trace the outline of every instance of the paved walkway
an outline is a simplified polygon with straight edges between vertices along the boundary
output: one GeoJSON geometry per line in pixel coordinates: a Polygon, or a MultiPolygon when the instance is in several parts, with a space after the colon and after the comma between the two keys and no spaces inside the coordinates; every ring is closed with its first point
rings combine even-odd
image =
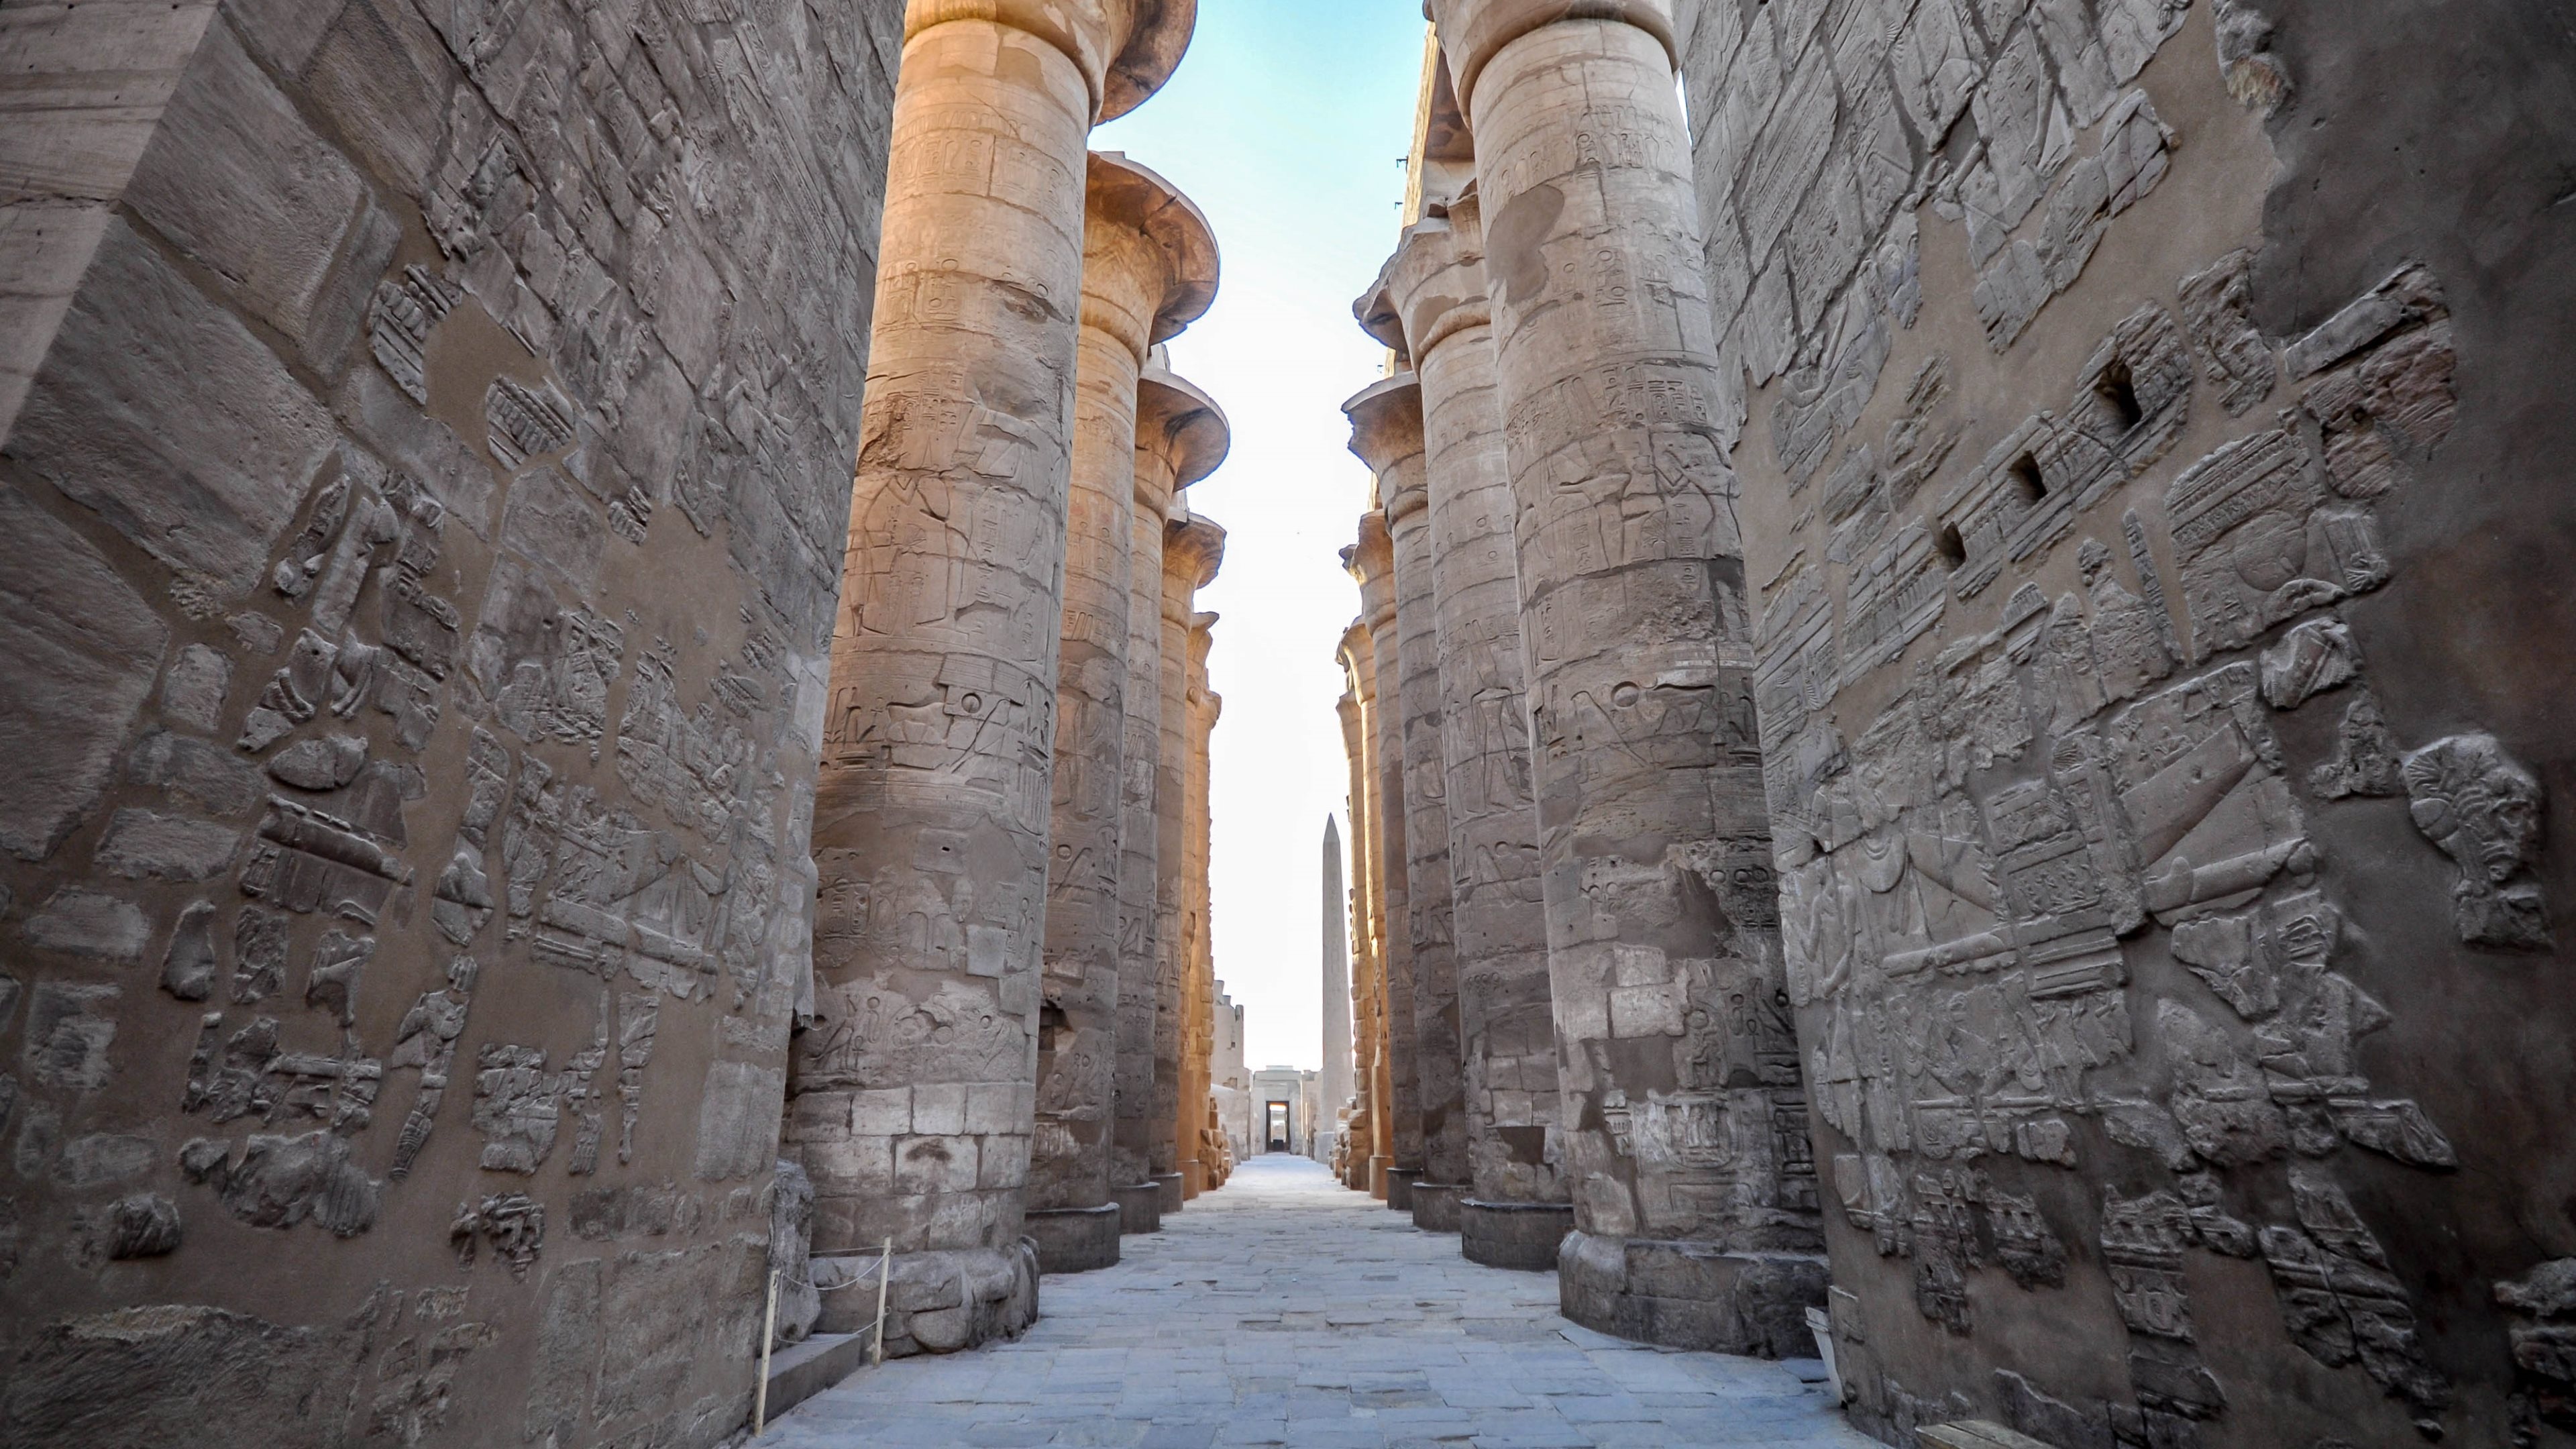
{"type": "Polygon", "coordinates": [[[859,1446],[1107,1445],[1167,1449],[1268,1445],[1318,1449],[1396,1449],[1400,1446],[1773,1446],[1777,1449],[1877,1449],[1843,1424],[1825,1393],[1776,1363],[1641,1347],[1589,1332],[1557,1316],[1555,1276],[1482,1268],[1459,1257],[1456,1236],[1418,1232],[1406,1217],[1340,1187],[1321,1166],[1282,1154],[1252,1159],[1225,1188],[1199,1197],[1155,1234],[1125,1237],[1119,1266],[1042,1281],[1042,1319],[1023,1339],[946,1357],[891,1360],[811,1399],[770,1427],[760,1449],[855,1449],[859,1446]]]}

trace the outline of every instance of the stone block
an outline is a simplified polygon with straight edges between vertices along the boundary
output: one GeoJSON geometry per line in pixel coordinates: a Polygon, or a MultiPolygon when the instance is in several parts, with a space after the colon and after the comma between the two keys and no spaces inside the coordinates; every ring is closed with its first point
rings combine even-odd
{"type": "Polygon", "coordinates": [[[1664,1346],[1775,1358],[1808,1356],[1813,1346],[1804,1311],[1825,1304],[1827,1273],[1822,1255],[1729,1252],[1711,1243],[1632,1239],[1574,1232],[1564,1242],[1558,1264],[1561,1311],[1571,1320],[1598,1331],[1664,1346]]]}
{"type": "Polygon", "coordinates": [[[245,594],[256,582],[337,436],[327,412],[245,325],[213,304],[128,228],[117,222],[103,235],[93,266],[30,393],[8,446],[13,454],[166,565],[203,578],[221,595],[245,594]]]}
{"type": "Polygon", "coordinates": [[[709,1067],[700,1099],[693,1173],[702,1180],[730,1180],[765,1173],[776,1159],[776,1144],[783,1112],[785,1076],[782,1070],[744,1062],[718,1061],[709,1067]]]}
{"type": "Polygon", "coordinates": [[[1149,1181],[1113,1188],[1113,1195],[1121,1211],[1121,1233],[1157,1232],[1161,1230],[1161,1199],[1159,1189],[1149,1181]]]}
{"type": "Polygon", "coordinates": [[[1410,1213],[1412,1207],[1411,1187],[1421,1174],[1420,1168],[1391,1167],[1387,1170],[1385,1200],[1389,1210],[1410,1213]]]}
{"type": "Polygon", "coordinates": [[[911,1110],[911,1089],[906,1087],[858,1090],[850,1096],[850,1131],[859,1136],[893,1136],[914,1131],[911,1110]]]}
{"type": "Polygon", "coordinates": [[[0,845],[26,861],[49,857],[103,791],[132,720],[148,694],[169,630],[148,604],[92,546],[13,487],[0,486],[0,534],[10,539],[11,566],[0,570],[0,655],[11,662],[0,674],[0,749],[13,765],[0,779],[0,845]]]}
{"type": "MultiPolygon", "coordinates": [[[[224,282],[237,305],[300,344],[337,335],[344,344],[354,310],[344,287],[335,307],[326,284],[367,195],[356,168],[312,130],[226,27],[212,27],[176,90],[128,188],[128,202],[165,238],[224,282]]],[[[390,254],[391,238],[358,283],[356,297],[363,299],[390,254]]]]}
{"type": "Polygon", "coordinates": [[[1462,1257],[1486,1266],[1527,1271],[1556,1271],[1562,1241],[1575,1225],[1572,1204],[1497,1202],[1464,1197],[1458,1202],[1462,1257]]]}
{"type": "Polygon", "coordinates": [[[967,1084],[959,1083],[921,1083],[912,1088],[912,1131],[921,1134],[954,1135],[969,1131],[966,1119],[967,1084]]]}
{"type": "Polygon", "coordinates": [[[1095,1207],[1029,1210],[1024,1216],[1024,1233],[1035,1243],[1039,1267],[1044,1273],[1072,1273],[1113,1266],[1120,1260],[1118,1240],[1122,1229],[1121,1206],[1115,1202],[1095,1207]]]}
{"type": "Polygon", "coordinates": [[[1415,1228],[1427,1231],[1447,1233],[1459,1232],[1460,1201],[1470,1190],[1469,1184],[1437,1184],[1417,1181],[1411,1188],[1412,1218],[1415,1228]]]}
{"type": "Polygon", "coordinates": [[[895,1140],[894,1154],[896,1191],[917,1194],[970,1191],[977,1185],[978,1145],[976,1139],[950,1135],[914,1135],[895,1140]]]}
{"type": "Polygon", "coordinates": [[[96,852],[95,863],[108,873],[131,879],[152,878],[183,881],[205,881],[219,874],[233,858],[242,833],[214,822],[164,814],[139,808],[118,810],[96,852]]]}

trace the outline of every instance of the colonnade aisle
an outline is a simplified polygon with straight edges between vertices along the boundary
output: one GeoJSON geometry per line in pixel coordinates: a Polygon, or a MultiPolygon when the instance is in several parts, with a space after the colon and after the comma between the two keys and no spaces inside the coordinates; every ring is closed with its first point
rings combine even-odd
{"type": "Polygon", "coordinates": [[[1266,1445],[1358,1449],[1413,1445],[1542,1446],[1758,1445],[1789,1449],[1875,1449],[1843,1424],[1826,1391],[1772,1362],[1635,1346],[1579,1328],[1557,1315],[1555,1277],[1485,1268],[1460,1258],[1457,1237],[1417,1231],[1406,1217],[1341,1187],[1320,1165],[1278,1153],[1245,1161],[1226,1185],[1166,1217],[1162,1233],[1124,1237],[1121,1263],[1105,1270],[1043,1279],[1040,1322],[1022,1339],[942,1358],[901,1359],[859,1374],[797,1407],[758,1442],[765,1449],[841,1449],[858,1446],[1116,1445],[1163,1449],[1266,1445]]]}

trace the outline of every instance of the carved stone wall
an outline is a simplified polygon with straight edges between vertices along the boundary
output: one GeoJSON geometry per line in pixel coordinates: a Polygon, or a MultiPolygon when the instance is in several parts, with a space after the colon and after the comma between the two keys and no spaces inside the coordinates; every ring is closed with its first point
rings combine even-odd
{"type": "Polygon", "coordinates": [[[12,542],[0,586],[0,1130],[0,1438],[12,1443],[717,1442],[747,1416],[790,1020],[810,1005],[811,797],[866,346],[901,6],[307,4],[15,6],[0,15],[0,51],[16,98],[54,97],[0,132],[81,173],[36,176],[0,221],[0,512],[12,542]]]}
{"type": "Polygon", "coordinates": [[[1901,1444],[1919,1424],[1982,1416],[2064,1447],[2566,1442],[2570,1160],[2553,1124],[2573,1077],[2551,909],[2576,888],[2563,851],[2572,611],[2547,562],[2576,529],[2564,475],[2576,438],[2547,347],[2576,309],[2567,224],[2551,217],[2572,135],[2566,27],[2507,5],[2441,25],[2403,6],[2185,0],[1961,0],[1746,7],[1714,0],[1686,12],[1680,37],[1716,332],[1742,403],[1730,411],[1760,661],[1755,682],[1789,972],[1827,1196],[1838,1363],[1860,1420],[1901,1444]],[[2528,136],[2468,116],[2536,118],[2528,136]]]}

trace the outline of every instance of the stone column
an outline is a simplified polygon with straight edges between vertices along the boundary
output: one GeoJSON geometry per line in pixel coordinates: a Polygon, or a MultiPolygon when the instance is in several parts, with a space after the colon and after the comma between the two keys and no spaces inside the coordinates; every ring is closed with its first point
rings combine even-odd
{"type": "Polygon", "coordinates": [[[1353,944],[1352,1020],[1354,1035],[1354,1076],[1346,1122],[1345,1185],[1359,1191],[1370,1191],[1370,1161],[1383,1139],[1375,1132],[1378,1094],[1380,973],[1370,920],[1373,888],[1373,782],[1366,719],[1364,674],[1373,676],[1373,653],[1363,622],[1355,621],[1346,631],[1336,651],[1346,675],[1346,690],[1337,705],[1350,775],[1349,796],[1351,879],[1345,902],[1346,929],[1353,944]]]}
{"type": "Polygon", "coordinates": [[[1419,1175],[1421,1152],[1420,1122],[1411,1030],[1413,990],[1409,932],[1397,928],[1408,912],[1400,702],[1401,668],[1391,533],[1382,508],[1363,515],[1349,569],[1360,584],[1370,647],[1371,689],[1362,699],[1372,778],[1372,871],[1371,930],[1378,943],[1382,1069],[1378,1106],[1378,1137],[1370,1187],[1392,1207],[1410,1212],[1409,1183],[1419,1175]]]}
{"type": "Polygon", "coordinates": [[[1352,1091],[1352,993],[1346,898],[1343,882],[1343,855],[1338,823],[1328,815],[1321,851],[1321,883],[1319,925],[1321,948],[1321,1067],[1317,1109],[1309,1113],[1308,1129],[1313,1139],[1310,1155],[1320,1162],[1330,1161],[1334,1147],[1330,1114],[1340,1110],[1352,1091]]]}
{"type": "Polygon", "coordinates": [[[1110,1154],[1124,912],[1120,896],[1134,530],[1140,481],[1136,449],[1140,375],[1149,350],[1202,314],[1214,295],[1217,253],[1204,217],[1161,178],[1116,152],[1089,157],[1072,467],[1057,675],[1050,862],[1045,911],[1036,1104],[1026,1223],[1043,1272],[1072,1272],[1117,1262],[1120,1211],[1111,1196],[1110,1154]]]}
{"type": "Polygon", "coordinates": [[[1551,1270],[1573,1218],[1562,1163],[1556,1051],[1530,762],[1512,524],[1515,515],[1495,380],[1479,211],[1473,188],[1408,231],[1379,284],[1357,309],[1371,334],[1409,354],[1421,384],[1439,646],[1455,949],[1472,1190],[1458,1211],[1464,1255],[1492,1266],[1551,1270]]]}
{"type": "Polygon", "coordinates": [[[1189,634],[1193,594],[1213,579],[1222,560],[1224,529],[1183,509],[1166,528],[1161,606],[1162,645],[1158,704],[1159,736],[1155,787],[1157,856],[1157,1002],[1150,1163],[1164,1212],[1179,1211],[1186,1199],[1182,1139],[1194,1129],[1182,1093],[1185,982],[1190,960],[1186,943],[1188,670],[1189,634]]]}
{"type": "MultiPolygon", "coordinates": [[[[1035,1253],[1021,1239],[1031,1131],[1057,639],[1072,440],[1088,128],[1144,99],[1176,65],[1193,20],[1187,0],[917,0],[910,8],[895,108],[881,269],[813,834],[820,881],[815,932],[818,1024],[798,1038],[790,1118],[817,1195],[813,1240],[817,1255],[900,1247],[892,1298],[909,1331],[892,1349],[950,1350],[1023,1327],[1035,1314],[1035,1253]]],[[[826,1295],[824,1327],[855,1326],[857,1294],[826,1295]]]]}
{"type": "Polygon", "coordinates": [[[1180,1145],[1185,1198],[1197,1196],[1211,1184],[1204,1131],[1209,1122],[1214,989],[1209,877],[1210,837],[1210,739],[1222,706],[1221,697],[1208,687],[1207,664],[1217,614],[1199,611],[1190,620],[1185,783],[1185,851],[1184,904],[1188,967],[1184,976],[1185,1038],[1180,1145]]]}
{"type": "Polygon", "coordinates": [[[1411,1013],[1395,1023],[1413,1049],[1415,1100],[1422,1143],[1417,1181],[1437,1187],[1428,1204],[1414,1196],[1404,1204],[1425,1228],[1454,1229],[1456,1192],[1467,1176],[1466,1132],[1461,1084],[1455,961],[1451,947],[1449,838],[1441,744],[1440,652],[1433,591],[1431,524],[1425,475],[1420,391],[1412,373],[1403,373],[1374,384],[1344,405],[1352,426],[1351,449],[1376,472],[1378,495],[1388,522],[1394,562],[1398,675],[1391,715],[1401,742],[1405,900],[1402,916],[1390,915],[1390,928],[1403,937],[1410,955],[1411,1013]]]}
{"type": "Polygon", "coordinates": [[[1804,1141],[1794,1050],[1775,1052],[1777,1032],[1731,1029],[1733,999],[1765,1018],[1780,995],[1776,930],[1725,900],[1735,858],[1769,860],[1751,705],[1741,546],[1715,405],[1720,389],[1686,136],[1674,83],[1671,18],[1664,0],[1437,0],[1437,21],[1472,128],[1483,201],[1499,389],[1513,489],[1552,990],[1577,1228],[1559,1255],[1563,1312],[1589,1327],[1677,1345],[1739,1351],[1777,1341],[1769,1329],[1824,1292],[1811,1166],[1782,1144],[1804,1141]]]}
{"type": "Polygon", "coordinates": [[[1123,1232],[1159,1229],[1160,1193],[1152,1181],[1155,1057],[1160,931],[1156,784],[1161,748],[1162,611],[1165,534],[1180,491],[1208,475],[1222,462],[1231,442],[1223,412],[1204,393],[1169,371],[1158,348],[1140,378],[1135,435],[1135,502],[1133,517],[1123,833],[1119,888],[1125,931],[1121,952],[1115,1135],[1111,1155],[1112,1191],[1122,1205],[1123,1232]]]}

